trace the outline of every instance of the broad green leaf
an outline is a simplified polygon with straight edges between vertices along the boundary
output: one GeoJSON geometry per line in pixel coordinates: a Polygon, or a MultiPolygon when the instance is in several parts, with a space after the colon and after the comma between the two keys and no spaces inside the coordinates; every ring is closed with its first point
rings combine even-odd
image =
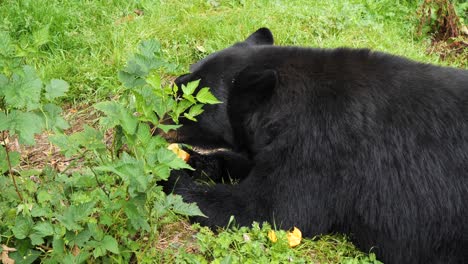
{"type": "Polygon", "coordinates": [[[172,130],[175,130],[181,127],[183,125],[171,125],[159,124],[158,127],[160,129],[165,133],[167,133],[172,130]]]}
{"type": "Polygon", "coordinates": [[[10,160],[10,164],[8,163],[7,154],[4,146],[2,144],[0,147],[0,174],[4,174],[3,173],[8,171],[9,170],[9,166],[11,163],[12,168],[15,168],[18,164],[19,166],[21,156],[19,152],[10,150],[9,155],[10,160]]]}
{"type": "Polygon", "coordinates": [[[69,138],[70,141],[76,141],[72,144],[76,144],[85,148],[89,150],[102,150],[106,149],[106,145],[103,143],[104,137],[102,133],[95,129],[85,124],[84,129],[84,130],[78,133],[72,134],[69,138]]]}
{"type": "Polygon", "coordinates": [[[192,170],[194,169],[183,160],[177,157],[175,153],[170,150],[164,148],[160,148],[157,152],[157,156],[159,163],[167,165],[171,168],[176,169],[188,169],[192,170]]]}
{"type": "Polygon", "coordinates": [[[153,39],[149,39],[151,40],[146,40],[141,42],[139,45],[139,49],[140,53],[146,57],[152,57],[159,53],[161,48],[161,47],[160,43],[157,40],[153,39]]]}
{"type": "Polygon", "coordinates": [[[133,88],[141,86],[147,83],[145,81],[143,78],[145,76],[145,72],[142,71],[141,66],[140,66],[133,62],[129,62],[122,72],[121,70],[118,74],[119,80],[123,83],[125,87],[129,88],[133,88]]]}
{"type": "Polygon", "coordinates": [[[202,113],[203,113],[204,110],[202,109],[204,105],[202,104],[198,104],[193,106],[192,106],[189,111],[188,114],[194,117],[202,113]]]}
{"type": "Polygon", "coordinates": [[[24,112],[13,110],[8,116],[0,115],[0,130],[8,130],[12,134],[17,134],[19,137],[19,142],[23,144],[31,145],[35,144],[34,135],[40,133],[43,127],[43,121],[40,117],[33,113],[28,112],[24,112]]]}
{"type": "Polygon", "coordinates": [[[9,108],[20,109],[27,108],[27,110],[36,110],[39,106],[40,94],[43,86],[42,82],[37,76],[35,71],[32,67],[28,66],[24,66],[20,74],[13,74],[11,79],[8,83],[3,89],[4,100],[9,108]]]}
{"type": "Polygon", "coordinates": [[[101,124],[107,128],[111,128],[116,126],[121,125],[124,131],[129,134],[133,135],[136,130],[138,121],[123,105],[117,102],[109,101],[105,102],[101,102],[94,105],[95,108],[103,112],[107,116],[101,119],[101,124]]]}
{"type": "Polygon", "coordinates": [[[1,74],[0,75],[0,97],[3,97],[4,95],[4,91],[6,87],[6,86],[8,83],[8,79],[5,75],[1,74]]]}
{"type": "Polygon", "coordinates": [[[64,225],[67,230],[74,231],[79,231],[83,229],[79,222],[85,221],[94,210],[95,202],[90,202],[77,205],[72,205],[66,209],[62,215],[57,216],[57,219],[64,225]]]}
{"type": "Polygon", "coordinates": [[[119,254],[120,253],[117,240],[113,237],[108,235],[106,235],[101,242],[104,249],[115,254],[119,254]]]}
{"type": "MultiPolygon", "coordinates": [[[[7,57],[11,56],[14,51],[10,36],[9,36],[8,32],[4,31],[0,31],[0,55],[7,57]]],[[[1,85],[0,87],[1,89],[1,85]]]]}
{"type": "Polygon", "coordinates": [[[136,135],[140,143],[144,145],[148,144],[152,137],[151,131],[149,125],[145,123],[141,123],[137,125],[139,126],[138,127],[136,135]]]}
{"type": "Polygon", "coordinates": [[[62,110],[60,107],[54,104],[47,104],[43,106],[43,116],[44,120],[45,128],[50,130],[53,129],[57,129],[62,130],[67,129],[70,127],[67,121],[61,116],[62,110]]]}
{"type": "Polygon", "coordinates": [[[23,239],[29,236],[31,232],[33,227],[33,223],[32,219],[28,216],[26,216],[18,215],[16,218],[14,228],[13,226],[12,231],[14,235],[17,239],[23,239]]]}
{"type": "Polygon", "coordinates": [[[51,236],[54,234],[54,230],[53,225],[49,222],[39,222],[41,223],[37,223],[33,228],[33,229],[35,232],[36,233],[42,237],[51,236]]]}
{"type": "Polygon", "coordinates": [[[161,86],[161,80],[160,76],[156,74],[152,74],[146,78],[146,82],[154,88],[158,89],[159,90],[161,86]]]}
{"type": "Polygon", "coordinates": [[[185,203],[180,195],[175,195],[171,194],[166,197],[166,203],[171,206],[172,209],[175,213],[188,216],[201,216],[205,217],[207,216],[203,214],[195,203],[185,203]]]}
{"type": "Polygon", "coordinates": [[[65,244],[64,240],[61,236],[57,235],[55,235],[52,242],[52,246],[54,251],[54,253],[56,253],[60,255],[64,253],[65,248],[65,244]]]}
{"type": "Polygon", "coordinates": [[[141,196],[138,196],[131,199],[125,203],[124,211],[128,218],[130,223],[133,227],[136,230],[140,230],[149,231],[150,227],[147,221],[147,215],[146,217],[145,212],[143,209],[145,205],[145,197],[141,196]]]}
{"type": "Polygon", "coordinates": [[[71,138],[73,136],[69,136],[62,134],[57,134],[55,135],[49,136],[49,141],[60,148],[60,151],[68,158],[78,153],[79,151],[79,142],[71,138]]]}
{"type": "Polygon", "coordinates": [[[79,247],[83,247],[90,239],[92,235],[92,234],[88,227],[84,227],[84,229],[78,232],[74,231],[67,231],[64,237],[66,240],[68,244],[73,246],[76,245],[79,247]]]}
{"type": "Polygon", "coordinates": [[[181,86],[184,95],[192,95],[197,87],[199,86],[200,80],[196,80],[191,82],[190,82],[186,85],[182,85],[182,88],[181,86]]]}
{"type": "Polygon", "coordinates": [[[195,122],[197,121],[195,117],[194,117],[188,113],[184,113],[183,116],[188,119],[192,121],[196,121],[195,122]]]}
{"type": "Polygon", "coordinates": [[[207,87],[203,88],[197,93],[196,98],[199,102],[207,104],[217,104],[222,103],[221,101],[217,100],[209,90],[209,88],[205,88],[207,87]]]}
{"type": "Polygon", "coordinates": [[[50,41],[49,27],[48,25],[44,27],[37,31],[33,32],[33,37],[34,45],[37,47],[39,47],[46,44],[50,41]]]}
{"type": "Polygon", "coordinates": [[[38,233],[35,232],[31,234],[30,233],[29,237],[31,241],[31,244],[34,245],[39,245],[44,244],[45,241],[44,241],[43,237],[38,234],[38,233]]]}
{"type": "Polygon", "coordinates": [[[0,145],[0,174],[2,174],[8,171],[9,169],[9,165],[7,160],[7,156],[5,148],[3,145],[0,145]]]}
{"type": "Polygon", "coordinates": [[[58,97],[64,96],[69,89],[69,84],[66,82],[62,80],[58,79],[52,79],[49,84],[48,83],[45,87],[45,98],[50,101],[58,97]]]}

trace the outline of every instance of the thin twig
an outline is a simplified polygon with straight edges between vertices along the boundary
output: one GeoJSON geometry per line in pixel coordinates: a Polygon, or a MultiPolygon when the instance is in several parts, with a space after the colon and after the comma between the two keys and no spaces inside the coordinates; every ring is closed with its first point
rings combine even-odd
{"type": "Polygon", "coordinates": [[[9,153],[9,150],[8,145],[5,139],[6,139],[6,136],[5,131],[2,131],[2,138],[5,148],[8,165],[8,171],[10,176],[12,180],[17,194],[21,201],[24,202],[24,200],[18,187],[16,181],[15,177],[13,174],[13,170],[9,153]]]}

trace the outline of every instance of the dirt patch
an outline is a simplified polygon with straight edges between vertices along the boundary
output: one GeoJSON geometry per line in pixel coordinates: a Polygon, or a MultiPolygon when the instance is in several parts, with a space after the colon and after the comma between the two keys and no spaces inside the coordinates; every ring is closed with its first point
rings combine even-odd
{"type": "MultiPolygon", "coordinates": [[[[59,148],[49,142],[49,136],[53,133],[46,131],[35,136],[36,145],[30,146],[20,145],[17,138],[15,136],[11,137],[6,134],[4,134],[7,147],[11,150],[19,152],[21,156],[21,161],[19,166],[19,170],[41,170],[47,166],[51,166],[59,171],[63,171],[69,166],[71,162],[75,162],[79,163],[80,161],[75,158],[67,158],[61,154],[59,148]]],[[[83,130],[84,125],[96,126],[98,119],[98,115],[94,108],[88,105],[80,105],[74,106],[66,105],[62,108],[64,109],[63,114],[64,119],[68,121],[71,127],[64,131],[67,135],[78,132],[83,130]]],[[[4,138],[0,138],[2,143],[4,138]]]]}

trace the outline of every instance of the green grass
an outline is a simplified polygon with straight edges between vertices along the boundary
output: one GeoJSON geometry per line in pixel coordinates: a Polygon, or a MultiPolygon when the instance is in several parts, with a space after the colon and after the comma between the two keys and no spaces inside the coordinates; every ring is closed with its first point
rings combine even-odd
{"type": "MultiPolygon", "coordinates": [[[[34,65],[44,81],[54,78],[66,80],[70,85],[70,90],[64,101],[91,104],[112,98],[120,93],[122,86],[117,77],[117,72],[122,69],[129,56],[135,52],[138,43],[142,40],[154,38],[161,42],[165,58],[179,67],[172,72],[165,72],[164,77],[170,77],[185,72],[190,64],[207,55],[241,40],[260,27],[269,27],[274,33],[276,45],[295,45],[327,48],[342,47],[363,47],[405,56],[418,61],[448,65],[435,54],[429,55],[425,52],[431,43],[428,37],[415,35],[417,20],[416,13],[417,1],[373,0],[326,0],[322,1],[300,0],[216,0],[162,0],[158,1],[150,0],[133,1],[121,0],[83,1],[65,0],[0,0],[0,36],[7,33],[16,47],[16,54],[28,64],[34,65]]],[[[360,252],[342,236],[326,236],[313,240],[307,240],[296,248],[272,245],[267,239],[265,230],[255,226],[249,230],[245,228],[230,230],[215,236],[205,229],[194,239],[200,247],[196,253],[197,260],[213,260],[215,264],[231,259],[232,263],[264,257],[255,254],[273,249],[277,253],[267,252],[270,257],[280,259],[294,256],[295,260],[312,258],[322,262],[370,263],[374,258],[360,252]],[[252,244],[246,242],[245,234],[258,240],[252,244]]],[[[194,255],[187,255],[185,247],[175,243],[162,252],[155,249],[147,254],[143,252],[139,260],[184,261],[192,259],[194,255]]],[[[451,66],[468,68],[468,62],[464,60],[451,61],[451,66]]]]}
{"type": "MultiPolygon", "coordinates": [[[[169,1],[128,1],[124,0],[102,1],[63,1],[41,0],[29,1],[5,0],[0,3],[0,31],[8,32],[21,51],[34,46],[34,34],[41,30],[48,32],[36,52],[25,52],[26,62],[37,66],[43,78],[63,78],[71,84],[70,101],[98,101],[115,94],[120,85],[116,77],[117,72],[142,39],[156,38],[161,41],[168,60],[182,66],[174,74],[186,71],[189,64],[212,52],[226,47],[244,38],[259,27],[267,26],[273,31],[278,45],[297,45],[330,48],[342,46],[355,47],[366,47],[405,56],[419,61],[445,64],[435,55],[426,55],[428,39],[415,37],[416,14],[416,1],[338,0],[314,1],[305,0],[215,1],[198,0],[192,1],[173,0],[169,1]],[[143,15],[135,15],[135,10],[143,10],[143,15]]],[[[453,66],[468,67],[464,61],[458,61],[453,66]]]]}

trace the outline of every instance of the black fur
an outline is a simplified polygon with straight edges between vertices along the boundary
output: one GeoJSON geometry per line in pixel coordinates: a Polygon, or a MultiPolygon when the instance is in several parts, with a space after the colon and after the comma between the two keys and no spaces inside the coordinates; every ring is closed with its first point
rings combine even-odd
{"type": "Polygon", "coordinates": [[[374,250],[379,258],[386,263],[468,263],[468,71],[419,63],[395,56],[363,49],[356,50],[343,48],[331,50],[272,46],[273,38],[269,29],[260,29],[245,41],[211,55],[191,67],[191,73],[178,79],[179,84],[201,78],[200,87],[209,87],[224,104],[207,106],[198,123],[186,123],[180,132],[185,142],[200,145],[223,145],[245,154],[254,165],[244,179],[237,185],[219,184],[209,187],[197,185],[194,180],[183,172],[174,173],[171,178],[172,185],[179,176],[174,192],[183,196],[186,202],[195,202],[209,218],[196,218],[200,223],[210,226],[224,226],[232,214],[240,225],[248,225],[253,221],[270,221],[283,228],[298,227],[307,236],[336,232],[345,233],[364,251],[374,250]]]}

